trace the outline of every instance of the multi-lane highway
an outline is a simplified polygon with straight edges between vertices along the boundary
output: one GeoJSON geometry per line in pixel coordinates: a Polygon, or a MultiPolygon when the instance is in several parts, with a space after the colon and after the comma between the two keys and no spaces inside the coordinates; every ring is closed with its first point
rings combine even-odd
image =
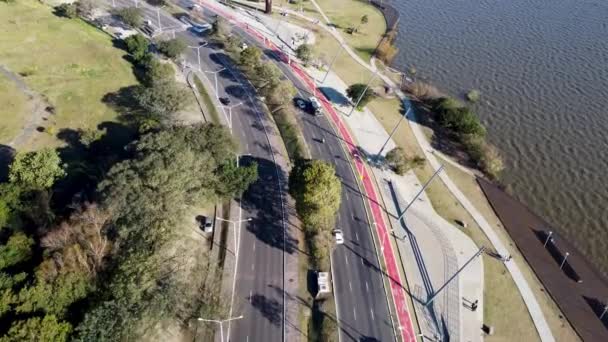
{"type": "MultiPolygon", "coordinates": [[[[243,216],[254,218],[244,228],[240,237],[240,250],[234,307],[235,314],[243,315],[243,319],[231,323],[229,339],[235,341],[281,341],[283,337],[284,284],[283,253],[294,253],[295,245],[290,237],[285,238],[284,198],[287,174],[283,167],[276,164],[266,130],[270,125],[267,118],[258,111],[259,105],[254,95],[255,91],[230,64],[228,57],[218,47],[211,46],[200,49],[202,69],[209,71],[224,70],[218,73],[218,96],[231,99],[230,105],[242,104],[232,109],[232,131],[241,144],[242,153],[252,155],[241,159],[242,163],[256,161],[259,166],[260,179],[245,195],[241,203],[244,211],[243,216]]],[[[337,226],[344,231],[346,243],[335,247],[332,252],[335,296],[338,307],[341,341],[395,341],[394,330],[389,313],[388,305],[370,225],[351,164],[341,145],[340,139],[325,116],[317,117],[298,110],[305,138],[313,157],[333,163],[343,184],[342,204],[338,213],[337,226]]],[[[159,20],[164,29],[181,27],[174,33],[192,46],[198,46],[202,40],[200,36],[183,29],[183,25],[168,14],[143,5],[145,19],[155,24],[159,20]]],[[[308,97],[307,88],[286,64],[271,58],[298,89],[302,97],[308,97]]],[[[247,40],[249,45],[260,45],[257,40],[235,26],[232,30],[247,40]]],[[[188,65],[199,66],[196,50],[191,49],[185,55],[188,65]]],[[[129,0],[115,0],[116,6],[133,6],[133,2],[129,0]]],[[[204,12],[208,18],[215,13],[204,12]]]]}

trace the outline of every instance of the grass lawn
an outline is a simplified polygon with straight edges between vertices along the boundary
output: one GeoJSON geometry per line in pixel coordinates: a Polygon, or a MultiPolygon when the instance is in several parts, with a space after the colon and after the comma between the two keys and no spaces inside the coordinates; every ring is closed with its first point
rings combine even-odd
{"type": "Polygon", "coordinates": [[[220,116],[212,100],[212,98],[201,81],[198,76],[194,76],[194,82],[199,93],[210,117],[209,119],[216,124],[221,124],[220,116]]]}
{"type": "Polygon", "coordinates": [[[11,80],[0,74],[0,116],[1,120],[0,131],[0,143],[5,144],[11,141],[17,134],[25,122],[28,114],[28,99],[27,95],[23,94],[11,80]]]}
{"type": "MultiPolygon", "coordinates": [[[[129,62],[123,59],[125,52],[113,46],[111,37],[80,20],[59,18],[52,14],[52,8],[31,0],[24,0],[12,4],[0,3],[0,63],[16,73],[30,73],[24,80],[29,87],[43,96],[55,107],[55,114],[50,116],[44,125],[54,127],[51,131],[58,132],[63,128],[75,129],[95,126],[102,122],[116,120],[118,113],[102,101],[104,95],[117,91],[123,87],[137,84],[129,62]]],[[[35,133],[30,142],[21,148],[34,149],[49,145],[54,146],[61,144],[56,136],[46,133],[35,133]]],[[[16,135],[17,127],[7,134],[16,135]]],[[[6,107],[6,103],[2,100],[0,107],[6,107]]],[[[11,115],[20,115],[16,111],[11,115]]]]}

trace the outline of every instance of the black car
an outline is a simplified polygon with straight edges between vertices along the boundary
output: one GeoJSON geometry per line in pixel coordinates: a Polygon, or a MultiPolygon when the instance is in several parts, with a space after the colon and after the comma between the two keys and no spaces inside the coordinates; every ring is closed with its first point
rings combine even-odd
{"type": "Polygon", "coordinates": [[[229,98],[227,97],[220,97],[219,100],[221,104],[225,105],[229,105],[231,102],[229,98]]]}

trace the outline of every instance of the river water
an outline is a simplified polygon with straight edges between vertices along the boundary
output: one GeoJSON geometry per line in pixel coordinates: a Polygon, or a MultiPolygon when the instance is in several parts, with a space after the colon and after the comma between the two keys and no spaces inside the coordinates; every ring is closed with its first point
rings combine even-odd
{"type": "Polygon", "coordinates": [[[401,17],[397,44],[401,51],[393,65],[403,70],[413,65],[419,77],[427,78],[431,83],[453,95],[461,95],[472,87],[481,91],[483,100],[474,107],[487,127],[489,139],[500,149],[506,164],[503,180],[512,187],[515,195],[535,212],[559,228],[604,274],[608,274],[608,184],[606,178],[608,167],[608,16],[608,2],[604,0],[391,0],[391,4],[399,10],[401,17]]]}

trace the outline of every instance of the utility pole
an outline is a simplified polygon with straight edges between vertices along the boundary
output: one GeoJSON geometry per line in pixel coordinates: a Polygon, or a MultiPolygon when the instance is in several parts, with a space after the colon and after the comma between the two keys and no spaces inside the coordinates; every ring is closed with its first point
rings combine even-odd
{"type": "Polygon", "coordinates": [[[364,90],[361,94],[356,102],[347,116],[351,116],[355,109],[359,104],[363,97],[366,93],[369,87],[378,74],[378,70],[376,70],[373,75],[368,82],[364,90]]]}
{"type": "Polygon", "coordinates": [[[408,204],[399,217],[397,221],[400,221],[404,216],[407,211],[411,206],[424,191],[435,177],[445,168],[442,164],[440,167],[424,185],[422,188],[416,195],[408,204]]]}
{"type": "Polygon", "coordinates": [[[400,119],[396,125],[392,130],[389,136],[377,154],[378,158],[379,157],[381,156],[384,149],[394,134],[401,123],[407,116],[410,110],[411,110],[411,106],[410,108],[408,108],[406,112],[400,119]]]}
{"type": "Polygon", "coordinates": [[[467,267],[473,260],[481,255],[484,251],[486,247],[482,246],[461,268],[456,272],[437,290],[425,304],[425,306],[427,306],[431,304],[434,300],[441,292],[453,279],[457,277],[459,273],[467,267]]]}

